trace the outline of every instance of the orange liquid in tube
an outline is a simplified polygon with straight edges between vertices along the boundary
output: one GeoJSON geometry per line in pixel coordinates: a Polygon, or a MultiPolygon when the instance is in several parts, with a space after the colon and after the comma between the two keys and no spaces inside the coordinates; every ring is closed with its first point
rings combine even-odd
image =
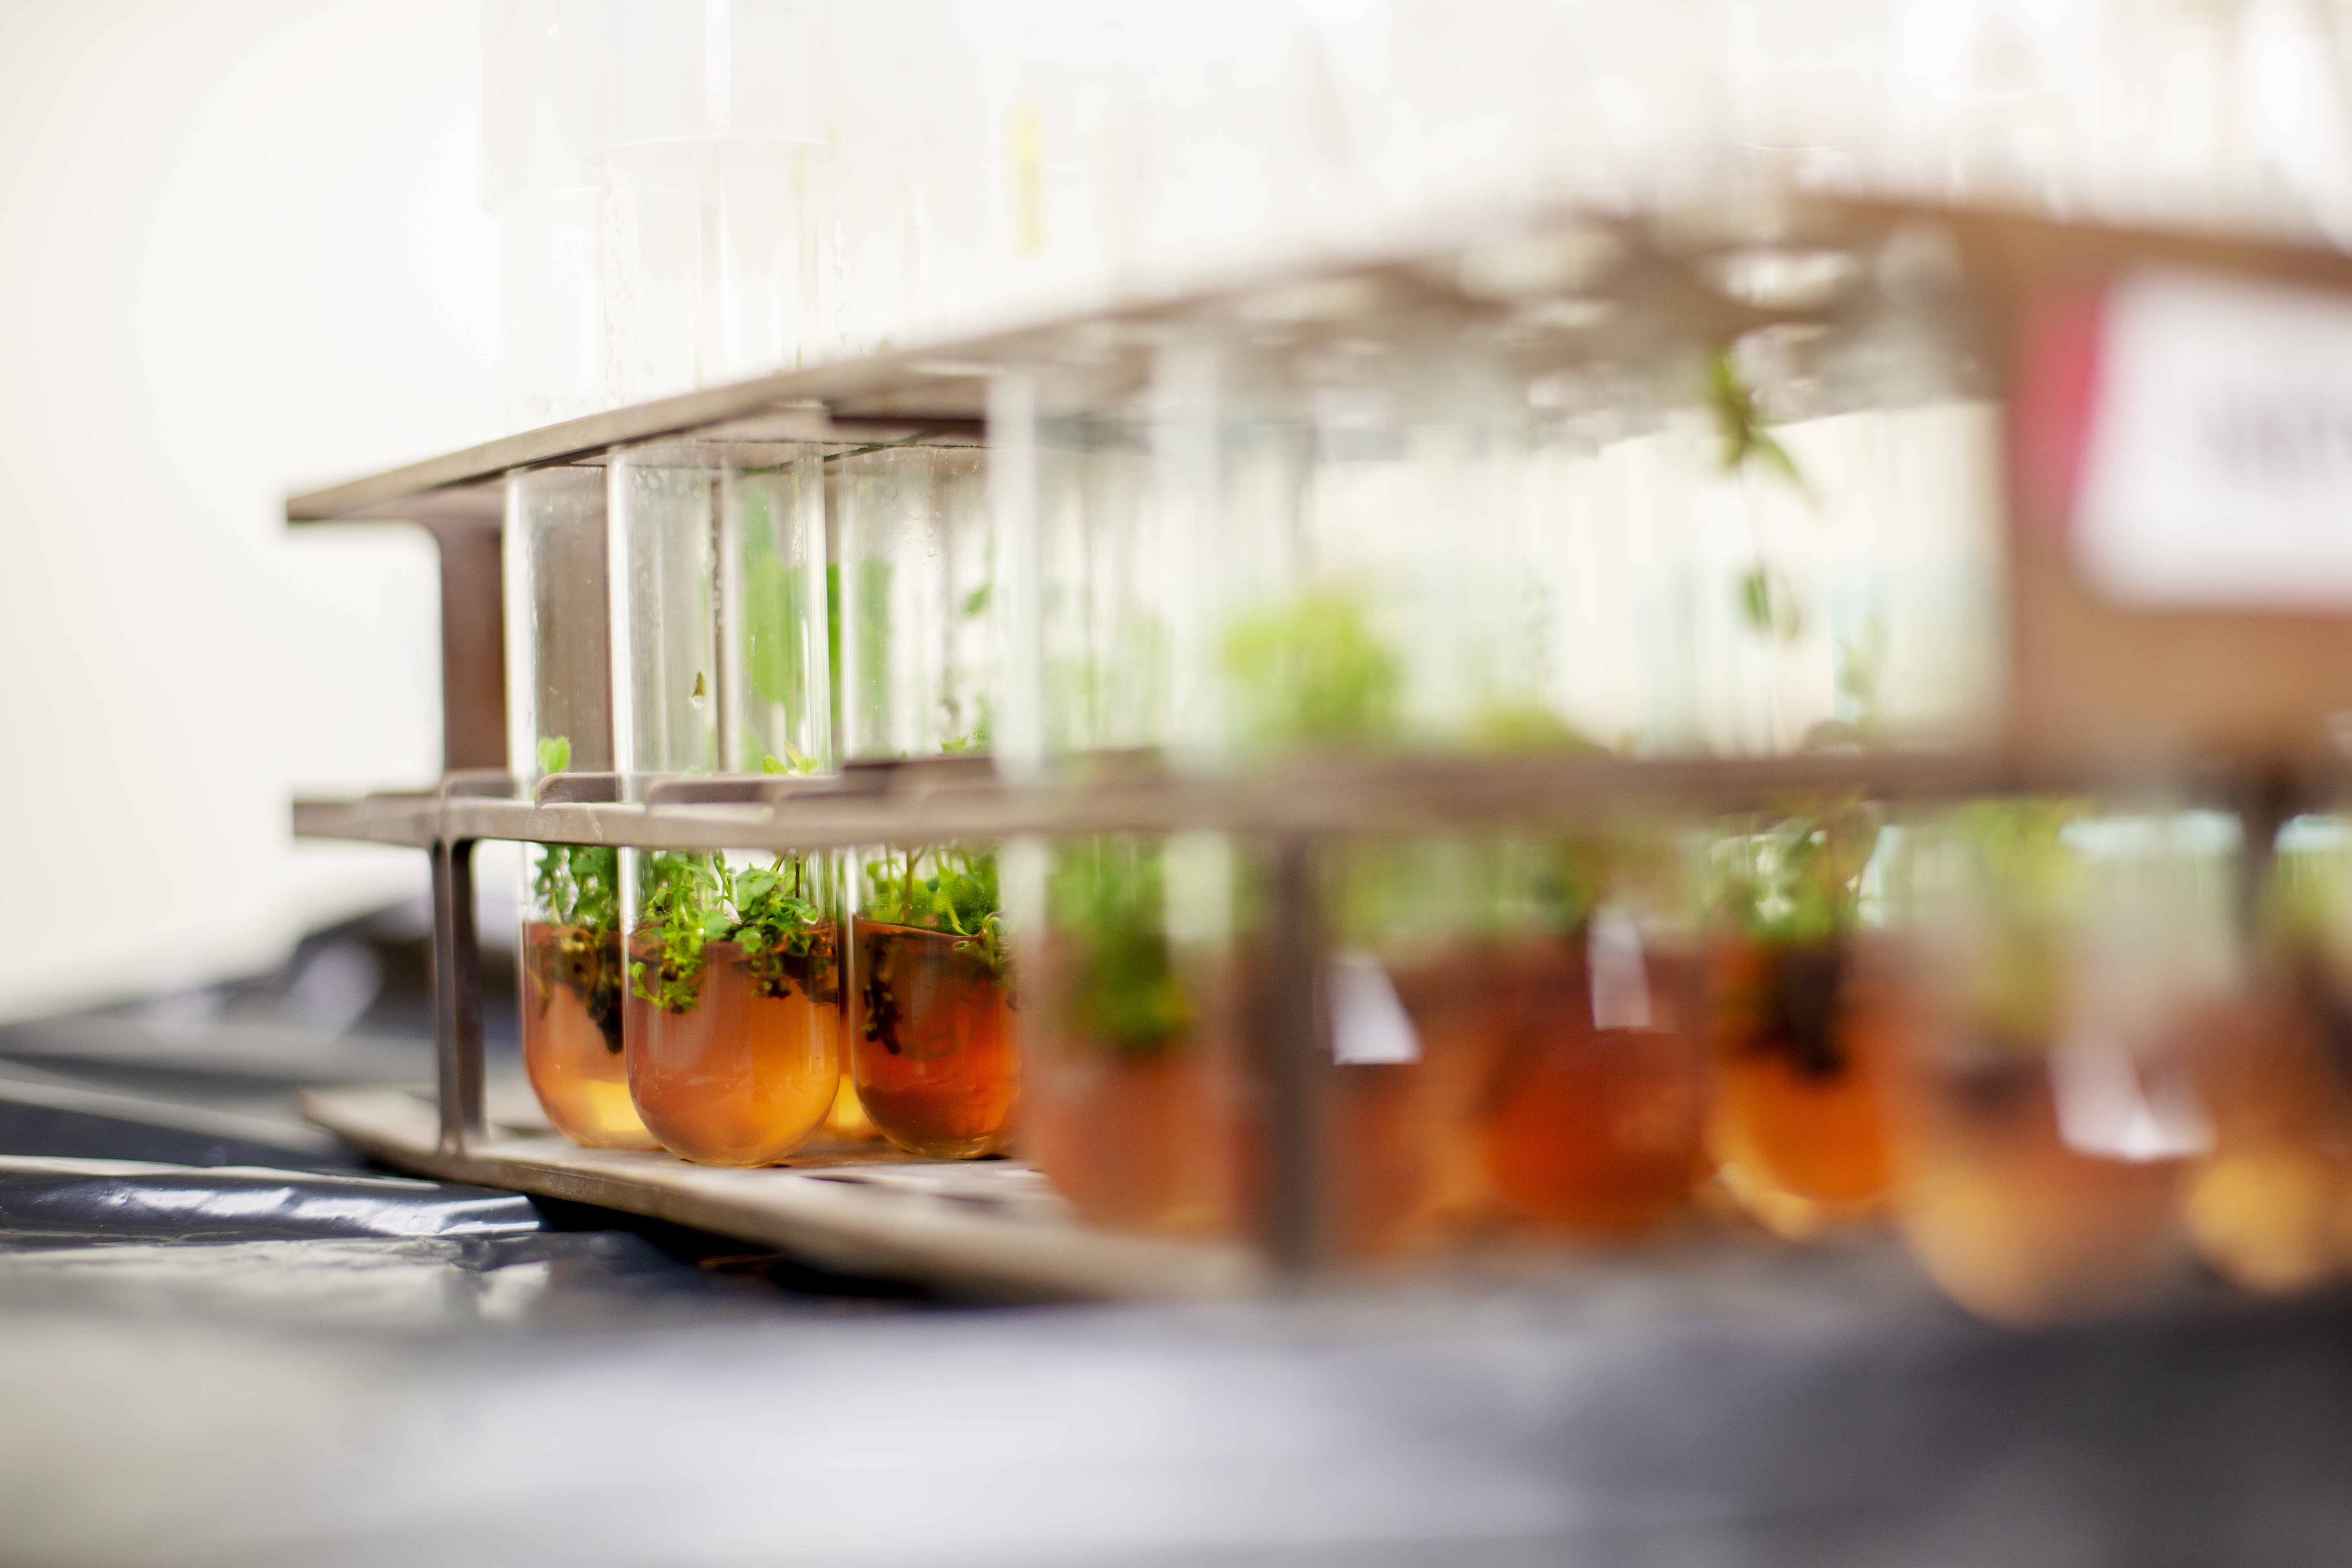
{"type": "Polygon", "coordinates": [[[630,1099],[623,1042],[623,977],[620,935],[541,922],[526,922],[522,933],[521,1054],[527,1076],[543,1110],[559,1132],[588,1148],[649,1149],[656,1146],[630,1099]]]}
{"type": "Polygon", "coordinates": [[[698,1163],[740,1166],[771,1163],[793,1152],[824,1123],[835,1105],[840,1075],[838,989],[830,928],[811,955],[786,963],[780,975],[756,974],[738,943],[710,942],[696,1005],[684,1012],[670,1012],[633,994],[627,1001],[629,1092],[648,1130],[671,1152],[698,1163]]]}
{"type": "Polygon", "coordinates": [[[1643,1010],[1620,1016],[1597,1003],[1587,944],[1561,942],[1530,948],[1516,959],[1517,1001],[1487,1099],[1482,1138],[1486,1168],[1508,1211],[1544,1226],[1585,1233],[1626,1234],[1654,1224],[1683,1201],[1703,1174],[1707,1083],[1703,1048],[1688,1028],[1691,965],[1654,952],[1637,958],[1645,988],[1643,1010]]]}
{"type": "Polygon", "coordinates": [[[857,1095],[874,1126],[898,1146],[920,1155],[958,1159],[998,1152],[1010,1144],[1020,1091],[1020,1069],[1008,990],[972,942],[940,931],[861,920],[856,921],[861,975],[852,1031],[852,1052],[857,1095]]]}
{"type": "Polygon", "coordinates": [[[1855,1002],[1855,948],[1849,940],[1780,944],[1738,936],[1718,942],[1709,954],[1709,987],[1717,1089],[1709,1137],[1717,1158],[1748,1184],[1820,1205],[1855,1206],[1874,1203],[1886,1194],[1892,1175],[1884,1100],[1884,1032],[1855,1002]]]}

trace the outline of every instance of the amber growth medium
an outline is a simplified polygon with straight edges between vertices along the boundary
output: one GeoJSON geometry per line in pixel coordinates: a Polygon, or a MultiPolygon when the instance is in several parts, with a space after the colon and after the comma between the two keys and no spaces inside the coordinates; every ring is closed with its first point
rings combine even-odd
{"type": "MultiPolygon", "coordinates": [[[[1475,1117],[1499,1043],[1498,1026],[1509,1010],[1489,954],[1472,945],[1448,945],[1379,967],[1411,1029],[1411,1058],[1385,1062],[1341,1059],[1328,1079],[1330,1199],[1339,1249],[1348,1256],[1372,1257],[1420,1249],[1485,1213],[1488,1192],[1475,1145],[1475,1117]]],[[[1281,982],[1261,971],[1258,984],[1281,982]]]]}
{"type": "Polygon", "coordinates": [[[1507,1025],[1482,1131],[1487,1171],[1508,1208],[1528,1220],[1579,1231],[1623,1233],[1648,1226],[1683,1200],[1700,1175],[1706,1089],[1702,1049],[1687,1026],[1687,961],[1677,966],[1649,958],[1642,973],[1644,1017],[1609,1016],[1600,1027],[1589,958],[1582,943],[1564,942],[1529,949],[1510,965],[1516,1017],[1507,1025]]]}
{"type": "Polygon", "coordinates": [[[856,1092],[854,1071],[845,1069],[839,1074],[839,1084],[833,1105],[821,1129],[827,1138],[851,1142],[878,1141],[880,1137],[856,1092]]]}
{"type": "Polygon", "coordinates": [[[2352,1266],[2352,1017],[2336,979],[2318,953],[2306,952],[2258,978],[2200,1028],[2196,1064],[2200,1096],[2212,1123],[2214,1147],[2194,1175],[2186,1205],[2186,1221],[2200,1253],[2219,1273],[2249,1289],[2277,1293],[2306,1289],[2352,1266]]]}
{"type": "Polygon", "coordinates": [[[779,973],[757,973],[738,942],[716,942],[707,945],[699,990],[683,1011],[671,1011],[632,992],[628,999],[628,1089],[646,1125],[666,1148],[686,1159],[714,1164],[759,1165],[783,1158],[804,1143],[833,1110],[839,1079],[839,1008],[833,928],[825,926],[807,955],[784,961],[779,973]]]}
{"type": "Polygon", "coordinates": [[[1776,942],[1738,936],[1718,942],[1709,955],[1710,1009],[1717,1080],[1709,1139],[1717,1160],[1735,1173],[1745,1190],[1778,1191],[1817,1205],[1861,1206],[1881,1199],[1891,1178],[1883,1101],[1884,1054],[1869,1014],[1859,1005],[1858,944],[1840,937],[1808,942],[1776,942]]]}
{"type": "Polygon", "coordinates": [[[1021,1085],[1008,989],[980,942],[950,933],[859,919],[856,923],[860,971],[853,1038],[853,1058],[858,1095],[874,1125],[897,1145],[919,1155],[955,1158],[998,1152],[1008,1144],[1021,1085]]]}
{"type": "Polygon", "coordinates": [[[1192,1235],[1216,1232],[1229,1224],[1234,1211],[1234,1120],[1219,1076],[1196,1050],[1179,1049],[1149,1058],[1127,1058],[1070,1041],[1057,1041],[1039,1050],[1026,1125],[1026,1151],[1055,1186],[1089,1221],[1127,1229],[1192,1235]]]}
{"type": "MultiPolygon", "coordinates": [[[[1264,1223],[1268,1198],[1262,1125],[1250,1111],[1244,1066],[1247,1015],[1275,978],[1255,958],[1198,961],[1163,976],[1181,994],[1181,1026],[1160,1038],[1114,1037],[1073,984],[1071,940],[1045,942],[1030,973],[1037,1013],[1024,1012],[1024,1150],[1086,1219],[1118,1228],[1171,1235],[1217,1235],[1264,1223]]],[[[1328,1150],[1334,1247],[1342,1257],[1372,1258],[1415,1250],[1475,1208],[1485,1186],[1475,1173],[1455,1181],[1462,1126],[1475,1100],[1485,1037],[1424,1004],[1433,984],[1453,995],[1485,996],[1484,973],[1453,952],[1394,973],[1414,1042],[1406,1060],[1335,1063],[1328,1080],[1330,1122],[1328,1150]]]]}
{"type": "Polygon", "coordinates": [[[1974,1060],[1948,1058],[1916,1072],[1902,1097],[1904,1171],[1897,1202],[1909,1245],[1937,1285],[1961,1306],[1996,1321],[2027,1324],[2105,1312],[2144,1294],[2171,1268],[2177,1249],[2178,1205],[2185,1164],[2179,1158],[2138,1160],[2090,1152],[2070,1144],[2062,1129],[2047,1058],[2040,1052],[1995,1049],[1974,1060]]]}
{"type": "Polygon", "coordinates": [[[593,1148],[648,1149],[655,1144],[630,1099],[623,1042],[621,942],[617,931],[593,932],[573,926],[527,921],[523,928],[521,1047],[526,1073],[542,1109],[557,1130],[579,1144],[593,1148]]]}
{"type": "Polygon", "coordinates": [[[1228,1229],[1237,1217],[1240,1128],[1231,965],[1209,963],[1180,977],[1171,966],[1145,973],[1168,998],[1164,1026],[1145,1037],[1108,1028],[1088,988],[1114,983],[1137,984],[1136,973],[1090,972],[1078,942],[1059,934],[1043,942],[1030,973],[1035,1010],[1024,1010],[1025,1065],[1023,1150],[1084,1218],[1117,1228],[1197,1236],[1228,1229]]]}

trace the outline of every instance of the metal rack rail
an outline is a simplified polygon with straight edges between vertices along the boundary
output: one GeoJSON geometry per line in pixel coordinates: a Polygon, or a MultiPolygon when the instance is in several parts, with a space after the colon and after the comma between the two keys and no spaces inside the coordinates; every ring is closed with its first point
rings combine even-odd
{"type": "MultiPolygon", "coordinates": [[[[815,849],[1036,836],[1217,831],[1256,837],[1390,835],[1572,822],[1607,815],[1762,809],[1790,801],[1853,795],[1900,799],[2129,784],[2130,774],[2033,768],[2002,752],[1831,752],[1747,759],[1627,759],[1581,756],[1323,758],[1240,774],[1196,775],[1115,758],[1081,759],[1064,781],[1009,784],[960,758],[853,767],[831,777],[726,776],[629,779],[609,774],[558,774],[543,780],[526,801],[506,773],[456,773],[436,792],[377,794],[354,802],[298,802],[293,814],[298,835],[426,847],[442,841],[492,839],[687,850],[733,848],[815,849]]],[[[2227,799],[2226,774],[2212,768],[2168,779],[2198,795],[2227,799]]]]}

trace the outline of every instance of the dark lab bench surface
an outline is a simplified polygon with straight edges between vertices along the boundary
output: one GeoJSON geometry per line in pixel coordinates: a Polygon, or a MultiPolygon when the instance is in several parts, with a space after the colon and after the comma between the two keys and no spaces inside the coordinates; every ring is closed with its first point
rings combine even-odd
{"type": "Polygon", "coordinates": [[[552,1212],[512,1194],[362,1174],[187,1169],[17,1157],[0,1166],[0,1503],[8,1562],[229,1563],[1044,1563],[2277,1564],[2352,1559],[2352,1296],[2267,1306],[2196,1293],[2127,1322],[2022,1336],[1980,1328],[1937,1304],[1889,1247],[1671,1249],[1595,1262],[1570,1277],[1182,1307],[961,1310],[674,1234],[604,1227],[597,1211],[552,1212]]]}
{"type": "Polygon", "coordinates": [[[0,1027],[0,1562],[49,1564],[994,1563],[1874,1565],[2081,1568],[2352,1563],[2352,1292],[2273,1306],[2195,1289],[2133,1321],[2024,1336],[1981,1328],[1940,1303],[1891,1246],[1663,1247],[1543,1277],[1179,1306],[980,1309],[603,1208],[374,1174],[299,1114],[302,1083],[421,1084],[431,1072],[399,946],[378,943],[387,984],[371,1014],[332,1037],[282,1005],[300,987],[282,974],[206,1002],[197,1023],[130,1008],[0,1027]]]}

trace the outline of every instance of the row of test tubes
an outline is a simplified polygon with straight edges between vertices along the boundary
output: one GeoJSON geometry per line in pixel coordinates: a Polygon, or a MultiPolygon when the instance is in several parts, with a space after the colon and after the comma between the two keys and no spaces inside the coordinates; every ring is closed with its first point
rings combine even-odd
{"type": "MultiPolygon", "coordinates": [[[[2168,1277],[2191,1244],[2234,1278],[2270,1288],[2325,1279],[2352,1256],[2336,1097],[2338,972],[2352,973],[2352,855],[2334,817],[2260,834],[2157,793],[2147,798],[1988,800],[1925,811],[1840,798],[1738,818],[1634,805],[1568,826],[1318,842],[1305,871],[1311,943],[1277,932],[1285,867],[1270,846],[1223,831],[719,855],[541,846],[526,868],[525,1061],[553,1124],[577,1141],[742,1165],[877,1136],[926,1158],[1024,1153],[1091,1223],[1188,1237],[1262,1235],[1268,1189],[1268,1022],[1282,997],[1305,998],[1321,1045],[1313,1150],[1323,1246],[1359,1261],[1734,1224],[1794,1238],[1892,1222],[1955,1298],[2020,1321],[2113,1304],[2168,1277]]],[[[1901,231],[1848,258],[1727,250],[1698,268],[1728,298],[1828,289],[1832,306],[1725,336],[1593,235],[1465,257],[1443,280],[1407,268],[1243,296],[1179,314],[1042,337],[985,368],[986,432],[784,439],[747,426],[509,476],[507,528],[511,751],[518,775],[801,774],[910,760],[1022,780],[1147,769],[1210,779],[1339,757],[1727,756],[1969,745],[1999,723],[1997,420],[1947,328],[1934,237],[1901,231]]]]}

